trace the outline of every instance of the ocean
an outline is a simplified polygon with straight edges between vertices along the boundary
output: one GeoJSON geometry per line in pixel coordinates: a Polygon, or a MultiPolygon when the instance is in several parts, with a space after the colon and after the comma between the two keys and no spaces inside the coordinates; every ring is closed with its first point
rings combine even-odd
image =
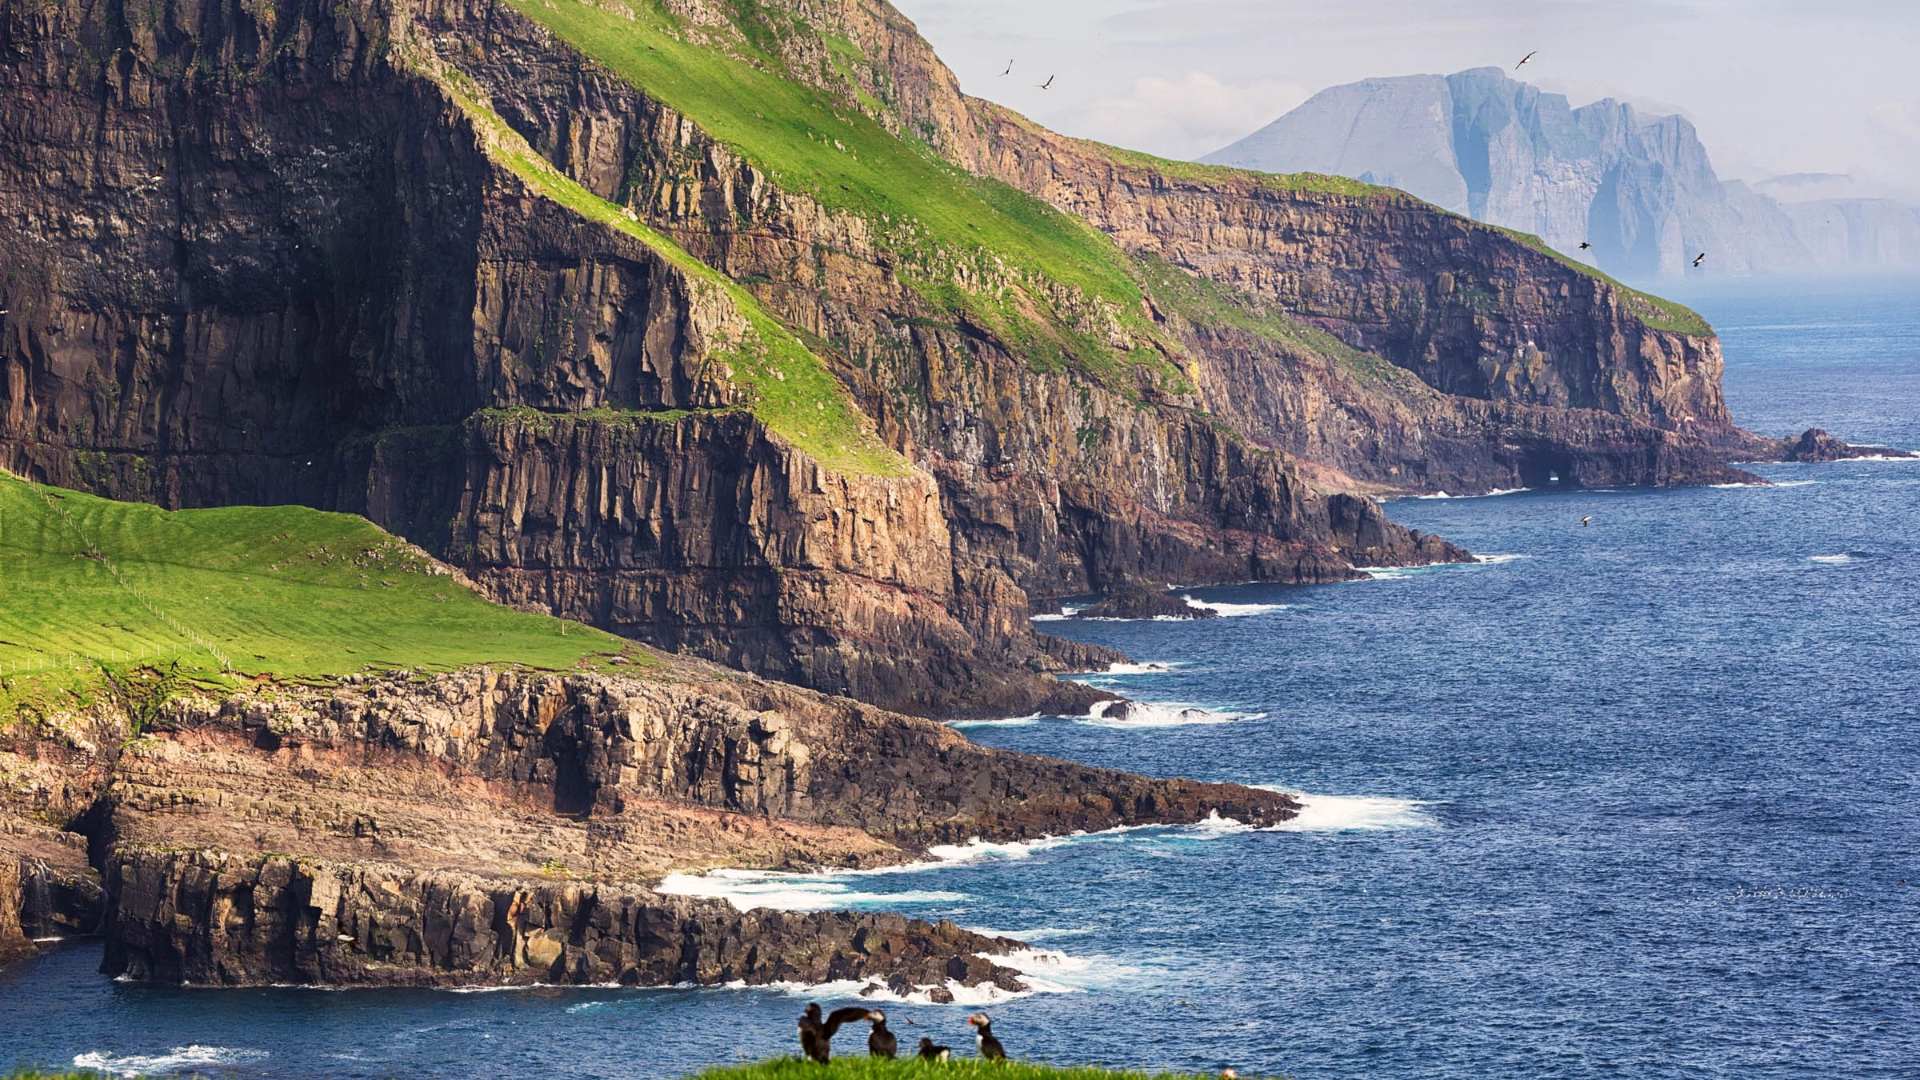
{"type": "MultiPolygon", "coordinates": [[[[1920,1077],[1920,461],[1756,466],[1771,485],[1663,491],[1604,490],[1394,501],[1388,514],[1489,557],[1476,565],[1387,572],[1352,584],[1192,589],[1230,615],[1200,622],[1047,622],[1045,630],[1122,648],[1144,666],[1090,680],[1166,708],[1138,723],[1043,717],[966,726],[975,741],[1126,769],[1270,785],[1301,793],[1307,811],[1286,829],[1258,833],[1224,822],[957,850],[910,871],[836,875],[742,875],[679,884],[786,905],[893,908],[1028,939],[1039,993],[984,1003],[1010,1053],[1055,1061],[1282,1075],[1298,1079],[1514,1077],[1920,1077]]],[[[672,1077],[712,1064],[793,1051],[793,1021],[807,999],[833,1004],[846,988],[435,991],[199,990],[115,983],[97,974],[99,944],[84,941],[0,970],[0,1062],[228,1077],[672,1077]]],[[[1818,425],[1847,440],[1920,449],[1920,282],[1730,285],[1686,295],[1721,331],[1728,360],[1726,392],[1742,426],[1780,436],[1818,425]]],[[[884,1004],[904,1043],[925,1034],[970,1052],[969,1005],[884,1004]]]]}

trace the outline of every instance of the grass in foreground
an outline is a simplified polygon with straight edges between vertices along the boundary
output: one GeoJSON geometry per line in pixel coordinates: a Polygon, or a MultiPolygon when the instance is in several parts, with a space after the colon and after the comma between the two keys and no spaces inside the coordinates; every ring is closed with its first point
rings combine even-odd
{"type": "MultiPolygon", "coordinates": [[[[1158,1072],[1090,1066],[1056,1066],[1038,1062],[1017,1060],[990,1062],[971,1057],[955,1056],[948,1064],[928,1063],[907,1056],[898,1060],[876,1059],[859,1052],[837,1057],[824,1066],[794,1056],[746,1064],[714,1067],[694,1074],[688,1080],[1217,1080],[1217,1074],[1158,1072]]],[[[935,1040],[955,1047],[955,1054],[970,1052],[970,1034],[935,1040]]],[[[902,1054],[909,1053],[909,1038],[902,1034],[902,1054]]]]}
{"type": "Polygon", "coordinates": [[[183,675],[219,679],[259,674],[308,679],[374,667],[440,670],[486,662],[565,670],[591,657],[622,653],[628,641],[569,621],[515,611],[484,600],[434,568],[418,551],[358,516],[293,507],[237,507],[173,512],[30,483],[0,471],[0,679],[3,699],[20,680],[47,674],[93,681],[101,668],[164,667],[178,659],[183,675]]]}

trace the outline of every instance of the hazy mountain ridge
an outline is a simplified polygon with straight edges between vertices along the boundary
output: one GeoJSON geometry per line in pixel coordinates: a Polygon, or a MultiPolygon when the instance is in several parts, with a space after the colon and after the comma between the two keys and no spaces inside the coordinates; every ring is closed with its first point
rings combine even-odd
{"type": "Polygon", "coordinates": [[[1547,93],[1489,66],[1453,74],[1370,79],[1327,89],[1261,130],[1205,158],[1205,162],[1275,172],[1320,171],[1398,187],[1442,207],[1494,224],[1539,234],[1549,245],[1619,276],[1641,279],[1696,273],[1775,273],[1820,270],[1879,270],[1920,266],[1920,214],[1883,191],[1790,177],[1764,183],[1764,192],[1717,176],[1691,122],[1684,117],[1651,115],[1609,98],[1574,109],[1564,95],[1547,93]],[[1710,258],[1696,271],[1690,263],[1703,250],[1710,258]]]}

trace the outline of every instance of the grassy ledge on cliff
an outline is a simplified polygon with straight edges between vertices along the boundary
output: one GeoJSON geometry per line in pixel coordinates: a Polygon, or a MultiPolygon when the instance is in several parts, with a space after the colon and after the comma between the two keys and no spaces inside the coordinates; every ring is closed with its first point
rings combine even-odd
{"type": "Polygon", "coordinates": [[[446,670],[485,662],[561,670],[624,653],[627,664],[650,662],[621,638],[573,622],[504,608],[478,596],[417,549],[357,516],[292,507],[236,507],[168,512],[147,504],[122,502],[28,482],[0,471],[0,679],[0,702],[95,683],[102,671],[169,667],[177,660],[181,676],[225,682],[256,675],[304,680],[372,668],[446,670]]]}
{"type": "MultiPolygon", "coordinates": [[[[731,25],[737,35],[694,25],[654,3],[636,2],[629,18],[577,0],[510,0],[511,6],[624,80],[679,112],[767,174],[779,188],[865,220],[876,238],[896,255],[899,278],[931,305],[985,327],[1026,357],[1040,371],[1067,364],[1123,392],[1133,391],[1137,377],[1174,393],[1191,390],[1178,363],[1168,358],[1179,346],[1161,338],[1144,309],[1145,292],[1121,249],[1092,226],[1002,182],[975,176],[944,160],[910,133],[896,135],[866,112],[879,106],[870,100],[840,101],[791,74],[769,34],[781,13],[756,6],[731,25]]],[[[853,44],[828,37],[837,65],[862,60],[853,44]]]]}
{"type": "Polygon", "coordinates": [[[752,328],[753,340],[739,342],[719,357],[753,394],[752,411],[772,431],[831,468],[868,475],[897,476],[911,471],[905,460],[879,440],[872,427],[825,363],[739,284],[693,257],[668,237],[640,222],[632,213],[593,194],[538,155],[486,102],[482,91],[463,74],[422,60],[420,65],[461,106],[486,144],[492,157],[542,195],[588,219],[641,240],[694,282],[723,292],[752,328]]]}

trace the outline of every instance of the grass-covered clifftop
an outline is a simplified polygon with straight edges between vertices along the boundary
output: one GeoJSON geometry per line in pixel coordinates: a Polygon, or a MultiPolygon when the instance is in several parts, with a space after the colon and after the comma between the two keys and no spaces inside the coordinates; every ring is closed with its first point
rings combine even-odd
{"type": "Polygon", "coordinates": [[[176,512],[35,484],[0,471],[0,679],[0,699],[29,692],[33,682],[91,683],[101,669],[173,665],[191,677],[226,679],[257,675],[307,679],[373,668],[447,669],[486,662],[560,670],[626,650],[629,642],[579,624],[505,608],[481,598],[416,549],[357,516],[293,507],[233,507],[176,512]]]}
{"type": "MultiPolygon", "coordinates": [[[[851,101],[842,101],[792,72],[764,32],[771,10],[748,11],[726,29],[698,26],[647,0],[633,4],[631,18],[579,0],[510,0],[514,8],[647,94],[674,109],[768,175],[777,187],[866,220],[873,236],[893,253],[899,278],[930,304],[988,328],[1040,368],[1066,363],[1124,390],[1138,373],[1170,388],[1185,388],[1184,376],[1142,308],[1146,291],[1119,246],[1086,222],[998,181],[974,176],[941,158],[911,134],[896,134],[851,101]]],[[[854,44],[830,37],[829,45],[841,63],[861,59],[854,44]]]]}

